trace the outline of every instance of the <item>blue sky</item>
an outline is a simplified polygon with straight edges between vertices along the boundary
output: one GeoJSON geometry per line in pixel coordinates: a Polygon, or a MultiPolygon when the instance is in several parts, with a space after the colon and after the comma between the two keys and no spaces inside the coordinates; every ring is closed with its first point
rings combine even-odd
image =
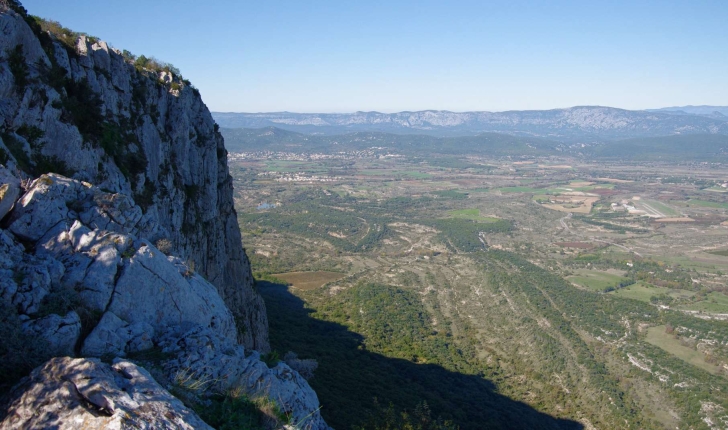
{"type": "Polygon", "coordinates": [[[603,105],[635,109],[692,104],[728,105],[728,0],[601,1],[396,1],[366,1],[104,0],[24,0],[23,4],[31,14],[53,19],[73,29],[96,35],[116,47],[174,63],[201,91],[205,102],[214,111],[260,112],[277,111],[312,112],[395,111],[433,109],[458,111],[479,110],[545,109],[581,105],[603,105]]]}

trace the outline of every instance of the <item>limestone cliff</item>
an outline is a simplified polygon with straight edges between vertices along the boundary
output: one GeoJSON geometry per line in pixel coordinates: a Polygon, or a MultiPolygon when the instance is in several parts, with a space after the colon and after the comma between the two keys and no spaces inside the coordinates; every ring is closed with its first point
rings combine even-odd
{"type": "Polygon", "coordinates": [[[107,43],[60,28],[54,36],[32,18],[7,9],[0,17],[0,163],[31,176],[52,171],[93,184],[104,190],[132,197],[142,210],[134,224],[135,234],[153,244],[161,241],[171,247],[170,252],[193,266],[195,270],[214,285],[234,316],[240,341],[246,347],[265,352],[269,349],[265,308],[261,298],[254,290],[249,261],[243,250],[233,203],[232,186],[223,139],[199,93],[172,68],[147,61],[137,61],[128,53],[109,47],[107,43]]]}
{"type": "Polygon", "coordinates": [[[223,139],[198,93],[173,67],[122,53],[97,40],[28,16],[16,1],[0,0],[0,332],[0,393],[21,380],[0,402],[0,428],[209,428],[193,410],[205,409],[221,395],[272,403],[277,414],[285,415],[286,428],[330,429],[321,416],[318,398],[303,376],[283,362],[262,359],[261,352],[269,351],[266,313],[262,298],[255,292],[249,264],[241,243],[223,139]]]}

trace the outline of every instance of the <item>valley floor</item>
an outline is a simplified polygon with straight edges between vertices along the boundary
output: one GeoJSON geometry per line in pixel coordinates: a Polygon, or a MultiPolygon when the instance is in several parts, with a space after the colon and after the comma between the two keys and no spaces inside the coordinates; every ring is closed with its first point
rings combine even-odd
{"type": "Polygon", "coordinates": [[[231,167],[236,183],[236,205],[245,243],[269,310],[272,346],[282,354],[289,350],[320,362],[313,384],[323,404],[322,415],[336,428],[379,428],[377,419],[404,411],[438,418],[464,429],[489,427],[578,428],[716,428],[728,418],[727,344],[728,340],[727,240],[728,195],[722,186],[728,167],[683,165],[599,165],[571,159],[492,160],[474,157],[442,163],[437,160],[384,159],[367,155],[353,160],[279,160],[232,157],[231,167]]]}

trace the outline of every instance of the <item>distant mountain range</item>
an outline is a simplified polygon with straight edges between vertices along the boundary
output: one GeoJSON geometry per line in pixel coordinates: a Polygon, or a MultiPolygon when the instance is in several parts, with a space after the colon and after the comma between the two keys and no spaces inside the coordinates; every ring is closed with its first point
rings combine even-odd
{"type": "Polygon", "coordinates": [[[465,136],[491,132],[533,137],[540,137],[565,142],[595,142],[634,138],[676,135],[709,134],[728,135],[728,107],[693,106],[637,111],[595,106],[581,106],[563,109],[495,112],[473,112],[425,111],[392,113],[368,112],[329,114],[279,112],[273,113],[229,113],[213,112],[213,118],[224,128],[260,128],[272,126],[282,129],[304,133],[329,134],[340,134],[350,132],[374,131],[403,134],[426,134],[440,136],[465,136]]]}
{"type": "Polygon", "coordinates": [[[728,121],[728,106],[707,106],[703,105],[701,106],[693,106],[671,107],[656,109],[650,109],[646,111],[652,112],[665,113],[679,115],[698,115],[716,119],[720,119],[728,121]]]}
{"type": "Polygon", "coordinates": [[[337,135],[299,133],[274,127],[252,129],[242,128],[220,128],[226,147],[231,152],[252,152],[267,151],[306,154],[318,153],[329,154],[376,149],[382,152],[389,152],[417,158],[437,154],[447,156],[483,155],[497,157],[569,156],[598,160],[611,160],[688,162],[703,161],[728,162],[728,134],[689,134],[654,137],[645,137],[590,143],[567,143],[535,137],[518,136],[488,132],[472,136],[449,136],[441,137],[428,135],[400,134],[377,132],[353,132],[337,135]]]}

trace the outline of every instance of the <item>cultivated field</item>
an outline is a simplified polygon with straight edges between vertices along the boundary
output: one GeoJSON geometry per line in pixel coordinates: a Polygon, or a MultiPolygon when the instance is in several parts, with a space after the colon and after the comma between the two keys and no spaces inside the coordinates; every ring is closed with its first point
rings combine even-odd
{"type": "Polygon", "coordinates": [[[311,290],[319,288],[327,283],[336,281],[344,277],[344,274],[337,272],[316,271],[314,272],[295,272],[274,274],[275,277],[289,283],[294,288],[302,290],[311,290]]]}
{"type": "MultiPolygon", "coordinates": [[[[506,396],[557,417],[575,419],[588,428],[618,428],[629,422],[631,428],[699,428],[706,417],[721,421],[723,414],[703,411],[700,402],[711,401],[728,410],[728,396],[704,391],[728,363],[728,322],[721,321],[728,313],[728,195],[714,190],[728,175],[728,166],[702,170],[692,165],[593,164],[583,160],[515,160],[477,157],[455,160],[362,157],[343,160],[246,160],[231,165],[236,191],[236,205],[249,258],[259,277],[273,276],[293,285],[290,290],[319,320],[346,326],[361,344],[356,350],[417,364],[416,368],[399,371],[418,376],[424,362],[484,375],[506,396]],[[422,338],[411,334],[418,331],[398,318],[409,310],[422,317],[422,338]],[[679,339],[665,332],[666,322],[674,326],[679,339]],[[614,406],[609,399],[622,398],[622,403],[614,406]],[[607,369],[597,376],[590,369],[607,369]]],[[[350,362],[357,370],[338,371],[349,358],[329,362],[331,352],[307,350],[303,329],[319,323],[293,321],[271,313],[272,327],[288,324],[285,333],[298,333],[297,337],[278,338],[272,330],[273,346],[281,350],[308,351],[332,380],[316,387],[333,423],[349,423],[351,418],[333,412],[355,401],[348,392],[331,388],[365,383],[349,379],[376,361],[369,357],[350,362]]],[[[389,366],[366,373],[371,384],[388,387],[388,398],[379,390],[370,394],[405,409],[412,384],[390,385],[397,377],[389,366]]],[[[420,392],[431,392],[428,403],[438,415],[453,409],[437,384],[420,386],[420,392]]]]}

